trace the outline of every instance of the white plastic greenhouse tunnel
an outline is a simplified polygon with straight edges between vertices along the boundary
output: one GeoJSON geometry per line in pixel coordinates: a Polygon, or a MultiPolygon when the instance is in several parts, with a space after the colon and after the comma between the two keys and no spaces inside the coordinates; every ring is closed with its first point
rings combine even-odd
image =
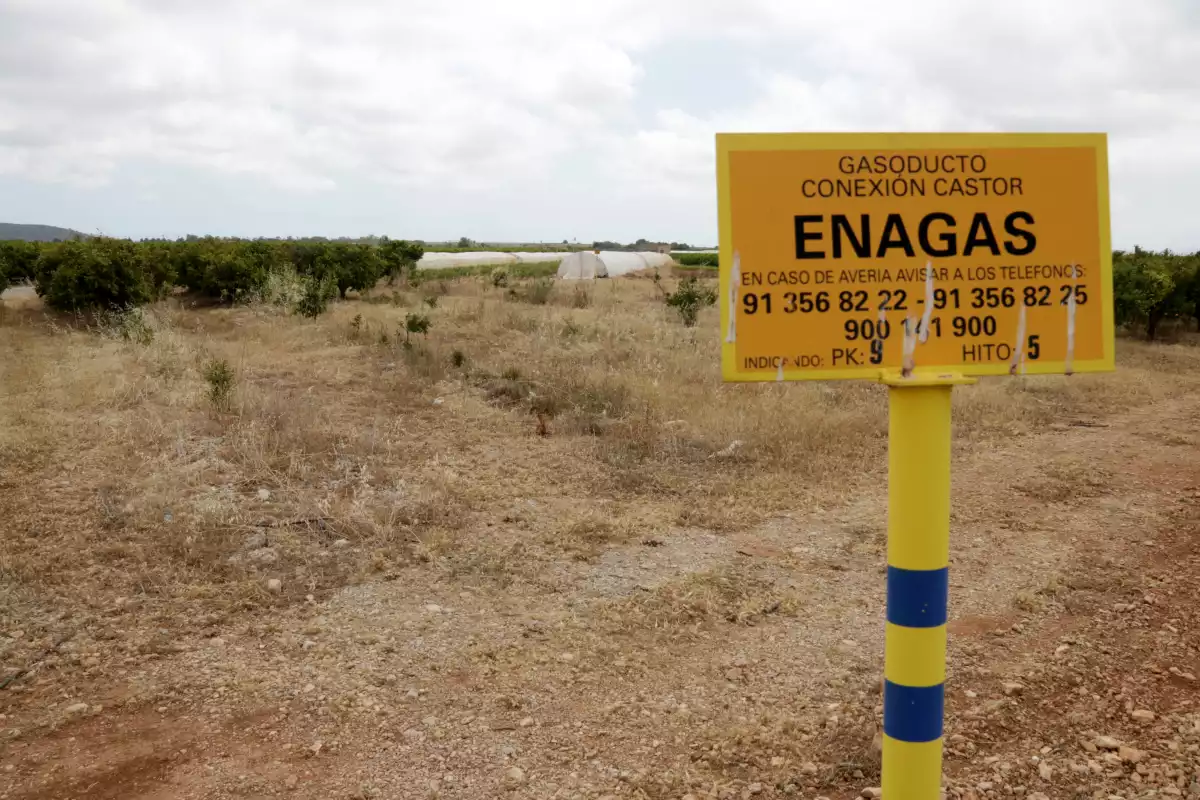
{"type": "Polygon", "coordinates": [[[421,270],[431,270],[461,267],[486,266],[494,265],[498,266],[525,263],[543,263],[560,261],[564,254],[560,252],[426,252],[417,263],[417,268],[421,270]]]}
{"type": "Polygon", "coordinates": [[[619,276],[648,269],[667,267],[674,263],[670,255],[654,252],[603,251],[599,253],[588,251],[582,251],[569,254],[563,258],[558,269],[557,277],[561,279],[590,279],[619,276]]]}

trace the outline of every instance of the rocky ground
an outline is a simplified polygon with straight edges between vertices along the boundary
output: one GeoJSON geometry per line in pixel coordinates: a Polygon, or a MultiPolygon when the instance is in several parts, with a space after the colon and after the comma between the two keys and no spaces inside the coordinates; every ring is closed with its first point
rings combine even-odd
{"type": "MultiPolygon", "coordinates": [[[[4,689],[1,798],[320,797],[706,798],[867,796],[878,783],[877,733],[882,581],[878,497],[852,506],[776,519],[760,530],[725,536],[680,530],[677,542],[635,542],[593,564],[512,583],[506,588],[417,570],[275,615],[211,621],[201,637],[139,627],[136,603],[119,602],[82,630],[65,618],[39,632],[8,631],[5,642],[30,654],[32,670],[4,689]]],[[[1199,402],[1188,399],[1093,426],[1067,423],[1007,452],[959,455],[945,780],[950,798],[1098,798],[1200,797],[1200,719],[1196,630],[1200,582],[1196,546],[1200,478],[1191,467],[1199,402]],[[1017,480],[1019,453],[1081,458],[1102,481],[1017,480]],[[1045,572],[1042,562],[1053,562],[1049,578],[1010,597],[993,596],[1014,571],[1045,572]],[[984,499],[999,496],[1013,512],[1001,523],[981,519],[984,499]]],[[[262,553],[269,543],[255,538],[245,544],[262,553]]]]}

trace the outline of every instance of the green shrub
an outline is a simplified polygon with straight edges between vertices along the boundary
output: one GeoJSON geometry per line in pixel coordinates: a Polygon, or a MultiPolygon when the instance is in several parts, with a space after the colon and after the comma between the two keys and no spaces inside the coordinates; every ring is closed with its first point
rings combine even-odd
{"type": "Polygon", "coordinates": [[[235,372],[226,360],[213,358],[205,363],[202,370],[203,376],[208,386],[207,395],[214,408],[219,411],[227,411],[230,407],[236,379],[235,372]]]}
{"type": "Polygon", "coordinates": [[[679,314],[685,326],[691,327],[696,324],[700,310],[704,307],[714,305],[717,299],[717,293],[713,288],[703,285],[692,275],[682,280],[674,292],[670,293],[664,293],[664,300],[667,305],[675,309],[679,314]]]}
{"type": "Polygon", "coordinates": [[[71,312],[88,312],[100,310],[121,310],[144,304],[152,298],[152,288],[142,268],[137,247],[128,240],[95,238],[87,241],[66,241],[49,247],[38,262],[35,277],[35,288],[48,306],[56,310],[71,312]]]}
{"type": "Polygon", "coordinates": [[[37,243],[21,241],[2,241],[0,245],[0,292],[7,286],[17,284],[34,279],[37,264],[41,254],[41,248],[37,243]]]}
{"type": "MultiPolygon", "coordinates": [[[[328,275],[318,276],[308,276],[302,279],[302,292],[294,307],[296,313],[309,319],[318,317],[326,311],[329,301],[337,294],[337,287],[332,277],[328,275]]],[[[361,315],[356,318],[361,325],[361,315]]]]}
{"type": "Polygon", "coordinates": [[[384,266],[375,248],[368,245],[344,243],[328,243],[316,264],[316,274],[332,277],[340,296],[344,299],[350,289],[361,293],[374,287],[383,275],[384,266]]]}
{"type": "Polygon", "coordinates": [[[681,253],[674,256],[678,263],[683,266],[702,267],[719,267],[719,253],[681,253]]]}
{"type": "Polygon", "coordinates": [[[224,241],[209,237],[204,239],[180,243],[177,262],[179,281],[190,290],[204,296],[224,302],[247,302],[262,296],[272,273],[283,265],[285,252],[278,245],[267,242],[242,240],[224,241]]]}
{"type": "Polygon", "coordinates": [[[399,278],[412,273],[425,251],[421,243],[404,240],[391,240],[386,237],[380,241],[378,248],[378,255],[382,265],[383,272],[388,278],[389,285],[393,284],[399,278]]]}
{"type": "Polygon", "coordinates": [[[490,274],[490,278],[494,288],[507,288],[509,279],[509,272],[506,268],[501,266],[493,269],[490,274]]]}
{"type": "Polygon", "coordinates": [[[136,244],[139,266],[149,284],[153,298],[161,298],[169,294],[178,281],[178,244],[167,240],[144,240],[136,244]]]}
{"type": "Polygon", "coordinates": [[[1192,317],[1200,318],[1200,253],[1189,255],[1174,254],[1169,251],[1156,252],[1136,248],[1131,252],[1115,251],[1113,258],[1113,298],[1115,323],[1122,326],[1137,325],[1144,326],[1148,338],[1154,340],[1162,322],[1170,320],[1187,320],[1192,317]]]}
{"type": "Polygon", "coordinates": [[[405,338],[405,345],[409,345],[411,334],[419,333],[423,335],[427,335],[431,322],[430,318],[426,315],[419,314],[410,312],[406,315],[404,328],[405,338]]]}

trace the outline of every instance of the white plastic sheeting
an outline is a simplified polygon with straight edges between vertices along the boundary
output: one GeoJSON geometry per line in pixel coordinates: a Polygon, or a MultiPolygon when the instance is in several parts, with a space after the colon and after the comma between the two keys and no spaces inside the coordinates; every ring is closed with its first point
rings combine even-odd
{"type": "Polygon", "coordinates": [[[573,258],[569,261],[565,257],[559,269],[558,277],[569,279],[587,279],[595,277],[617,277],[631,273],[654,268],[662,268],[670,266],[674,263],[670,255],[654,252],[603,251],[598,254],[586,251],[579,254],[582,258],[577,261],[573,258]],[[587,257],[598,260],[601,266],[596,266],[587,257]]]}
{"type": "Polygon", "coordinates": [[[565,254],[558,252],[426,252],[417,263],[417,268],[421,270],[431,270],[460,267],[556,262],[561,260],[565,254]]]}
{"type": "Polygon", "coordinates": [[[558,268],[557,277],[561,279],[592,279],[609,277],[608,270],[602,259],[593,252],[585,251],[570,254],[563,259],[558,268]]]}

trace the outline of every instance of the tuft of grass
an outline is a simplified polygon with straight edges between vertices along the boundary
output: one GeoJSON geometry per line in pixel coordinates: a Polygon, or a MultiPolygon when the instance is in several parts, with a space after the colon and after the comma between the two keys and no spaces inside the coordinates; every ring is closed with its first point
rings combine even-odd
{"type": "Polygon", "coordinates": [[[633,627],[676,628],[725,623],[753,626],[772,616],[794,616],[802,606],[801,594],[795,587],[781,584],[761,572],[735,573],[730,567],[691,574],[681,579],[659,586],[648,594],[618,601],[602,615],[607,617],[619,628],[628,629],[633,627]]]}
{"type": "Polygon", "coordinates": [[[102,334],[147,347],[153,342],[155,333],[151,318],[147,310],[140,307],[132,307],[122,310],[97,312],[96,327],[102,334]]]}
{"type": "Polygon", "coordinates": [[[627,526],[621,526],[608,519],[595,514],[590,514],[573,521],[556,530],[547,538],[546,543],[555,546],[580,561],[593,561],[612,545],[630,541],[634,536],[634,531],[627,526]]]}
{"type": "Polygon", "coordinates": [[[590,291],[584,286],[580,284],[576,284],[573,289],[571,297],[571,307],[579,309],[589,308],[592,304],[592,296],[590,291]]]}
{"type": "Polygon", "coordinates": [[[522,286],[509,289],[508,298],[533,305],[547,305],[553,293],[555,283],[553,278],[542,278],[523,284],[522,286]]]}

